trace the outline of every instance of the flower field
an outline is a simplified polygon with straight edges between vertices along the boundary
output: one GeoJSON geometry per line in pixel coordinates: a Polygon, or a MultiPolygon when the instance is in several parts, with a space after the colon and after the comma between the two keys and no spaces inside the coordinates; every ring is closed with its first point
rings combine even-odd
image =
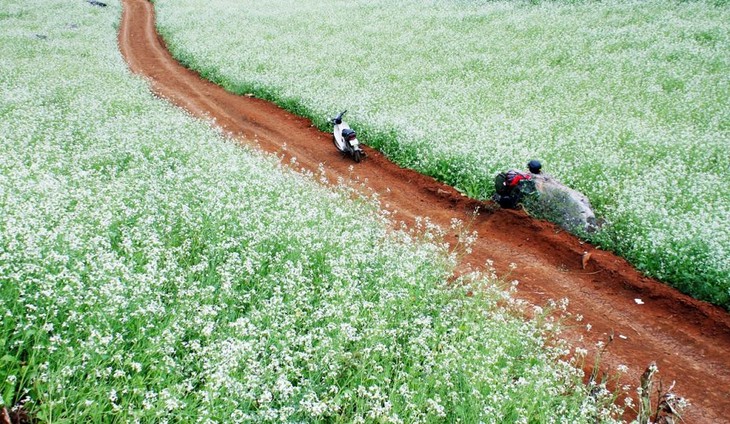
{"type": "Polygon", "coordinates": [[[590,240],[629,259],[636,267],[696,297],[730,308],[730,188],[726,181],[730,158],[730,8],[726,1],[446,1],[290,1],[156,0],[159,28],[177,59],[228,89],[273,100],[295,112],[307,116],[324,129],[326,119],[345,108],[362,141],[381,150],[398,163],[436,177],[475,198],[486,199],[492,194],[492,178],[499,170],[522,166],[531,158],[541,159],[547,172],[588,195],[599,216],[608,224],[590,240]]]}
{"type": "Polygon", "coordinates": [[[438,228],[396,231],[368,199],[356,198],[346,184],[332,191],[316,184],[316,175],[295,174],[272,157],[247,149],[150,94],[147,82],[130,74],[118,51],[116,31],[122,9],[116,0],[103,7],[84,2],[5,0],[0,11],[0,324],[0,409],[26,413],[42,422],[184,422],[207,423],[264,422],[596,422],[612,422],[622,412],[609,404],[614,394],[581,384],[582,372],[565,360],[573,355],[562,346],[549,343],[555,323],[536,310],[538,320],[524,322],[511,312],[518,307],[489,275],[470,275],[447,287],[457,255],[441,242],[438,228]]]}

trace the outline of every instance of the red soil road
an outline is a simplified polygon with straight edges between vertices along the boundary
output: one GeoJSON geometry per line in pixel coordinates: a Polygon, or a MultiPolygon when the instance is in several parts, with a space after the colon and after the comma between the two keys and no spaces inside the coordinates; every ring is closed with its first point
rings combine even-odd
{"type": "Polygon", "coordinates": [[[317,130],[310,122],[259,99],[233,95],[184,68],[171,57],[156,31],[153,6],[146,0],[123,0],[124,10],[118,38],[121,51],[132,71],[147,78],[154,93],[200,117],[215,119],[215,123],[244,142],[284,157],[284,164],[295,156],[297,166],[315,172],[322,163],[329,181],[357,179],[378,194],[384,207],[395,212],[395,219],[412,225],[420,215],[447,229],[453,217],[470,223],[479,236],[472,253],[464,258],[463,268],[482,269],[491,258],[498,273],[519,281],[517,296],[540,306],[550,299],[570,299],[568,312],[584,316],[584,321],[563,334],[574,345],[594,351],[595,343],[615,334],[614,340],[604,354],[601,368],[615,371],[619,363],[628,366],[629,372],[622,380],[635,388],[643,371],[651,361],[656,361],[665,388],[676,380],[675,393],[688,399],[692,404],[683,417],[686,423],[717,423],[730,421],[730,315],[721,309],[685,296],[663,284],[639,273],[623,259],[581,241],[548,223],[532,219],[520,211],[502,210],[464,197],[450,187],[413,171],[399,168],[377,152],[366,148],[368,158],[359,164],[341,156],[331,143],[331,135],[317,130]],[[581,258],[584,250],[593,253],[584,270],[581,258]],[[475,217],[472,213],[478,205],[482,208],[475,217]],[[585,323],[591,323],[592,329],[586,333],[585,323]],[[510,263],[518,267],[510,272],[510,263]]]}

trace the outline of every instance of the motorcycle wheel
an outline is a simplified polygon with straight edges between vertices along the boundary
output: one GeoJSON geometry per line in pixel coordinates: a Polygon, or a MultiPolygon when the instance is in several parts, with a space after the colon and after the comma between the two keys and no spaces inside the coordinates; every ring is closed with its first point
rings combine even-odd
{"type": "Polygon", "coordinates": [[[353,153],[353,159],[354,159],[356,163],[360,163],[362,159],[361,153],[359,150],[355,150],[353,153]]]}

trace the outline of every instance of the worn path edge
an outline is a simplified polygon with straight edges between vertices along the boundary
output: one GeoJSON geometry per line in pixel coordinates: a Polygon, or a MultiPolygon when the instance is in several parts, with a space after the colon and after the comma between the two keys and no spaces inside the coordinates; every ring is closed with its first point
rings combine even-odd
{"type": "Polygon", "coordinates": [[[413,171],[400,168],[375,151],[366,148],[368,159],[357,165],[334,149],[330,135],[317,130],[310,122],[259,99],[233,95],[182,66],[171,56],[156,31],[153,5],[146,0],[122,0],[123,13],[118,36],[120,49],[132,72],[146,78],[155,94],[199,117],[210,120],[242,142],[282,156],[284,164],[296,157],[296,168],[317,172],[322,165],[330,182],[356,179],[378,195],[383,207],[393,212],[396,220],[412,225],[417,217],[425,217],[444,228],[455,218],[469,223],[480,237],[463,261],[462,268],[482,269],[491,260],[498,273],[519,281],[517,296],[539,306],[549,300],[570,299],[568,310],[573,316],[583,316],[583,321],[568,329],[563,334],[573,345],[595,351],[594,345],[614,334],[614,340],[602,357],[601,368],[614,371],[621,363],[629,368],[622,381],[635,387],[649,362],[656,361],[662,381],[666,387],[676,380],[675,393],[688,399],[692,404],[683,417],[686,423],[726,423],[730,403],[730,314],[720,308],[691,298],[655,280],[642,275],[623,259],[581,241],[551,224],[533,219],[520,211],[502,210],[464,197],[452,188],[413,171]],[[584,251],[591,251],[590,260],[584,270],[581,260],[584,251]],[[585,332],[585,323],[593,327],[585,332]],[[518,267],[510,271],[512,262],[518,267]]]}

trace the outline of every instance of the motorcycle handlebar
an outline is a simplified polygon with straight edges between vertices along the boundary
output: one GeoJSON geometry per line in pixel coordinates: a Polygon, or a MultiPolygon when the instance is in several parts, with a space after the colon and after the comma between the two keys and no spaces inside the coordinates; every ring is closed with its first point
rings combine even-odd
{"type": "Polygon", "coordinates": [[[334,124],[339,124],[342,122],[342,118],[343,116],[347,111],[348,110],[344,110],[344,111],[340,113],[334,118],[329,121],[334,124]]]}

